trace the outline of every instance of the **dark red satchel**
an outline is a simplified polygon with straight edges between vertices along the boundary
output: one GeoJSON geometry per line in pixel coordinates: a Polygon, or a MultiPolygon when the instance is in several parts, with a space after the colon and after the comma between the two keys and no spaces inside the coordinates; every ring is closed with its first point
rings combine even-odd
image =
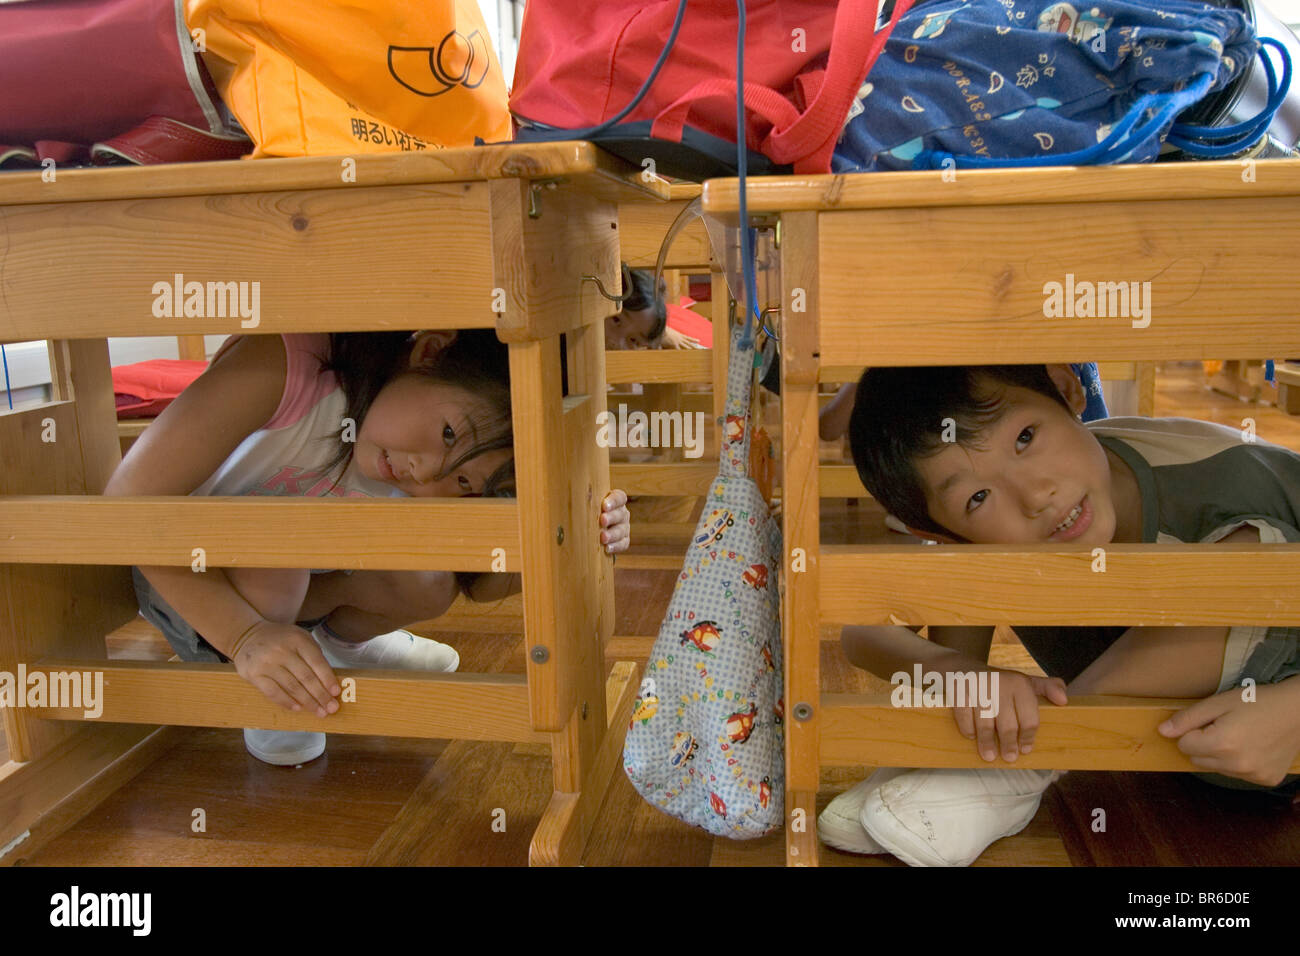
{"type": "MultiPolygon", "coordinates": [[[[745,144],[771,162],[751,165],[751,172],[774,171],[770,166],[791,167],[798,173],[829,172],[831,154],[854,97],[898,18],[912,5],[912,0],[898,0],[890,22],[876,33],[877,0],[752,0],[746,4],[745,144]]],[[[559,138],[549,132],[605,124],[635,98],[667,41],[680,4],[674,0],[530,0],[525,9],[510,108],[519,124],[519,140],[559,138]]],[[[666,156],[670,164],[684,157],[670,146],[687,145],[708,154],[724,168],[735,161],[737,91],[735,50],[738,16],[735,0],[689,0],[673,47],[642,102],[612,128],[578,138],[590,138],[638,163],[638,156],[666,156]],[[670,147],[656,154],[654,142],[670,147]]]]}
{"type": "Polygon", "coordinates": [[[236,129],[208,77],[184,20],[181,0],[10,0],[0,4],[0,145],[0,155],[37,163],[48,157],[60,163],[129,161],[142,163],[239,157],[252,146],[236,129]]]}

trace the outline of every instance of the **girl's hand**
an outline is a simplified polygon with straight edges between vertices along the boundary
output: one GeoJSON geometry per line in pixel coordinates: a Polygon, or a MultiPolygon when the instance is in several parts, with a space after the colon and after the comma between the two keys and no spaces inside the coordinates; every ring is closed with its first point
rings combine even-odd
{"type": "Polygon", "coordinates": [[[675,329],[665,328],[660,347],[664,349],[701,349],[704,347],[699,340],[675,329]]]}
{"type": "Polygon", "coordinates": [[[266,621],[255,628],[233,659],[237,672],[274,702],[291,711],[311,710],[320,718],[337,711],[340,705],[335,698],[342,692],[339,684],[316,642],[308,632],[294,625],[266,621]]]}
{"type": "Polygon", "coordinates": [[[1243,691],[1239,687],[1210,697],[1179,711],[1157,728],[1163,736],[1178,738],[1178,747],[1197,767],[1265,786],[1276,786],[1283,782],[1300,749],[1300,678],[1290,678],[1277,684],[1256,686],[1254,701],[1243,700],[1243,691]]]}
{"type": "Polygon", "coordinates": [[[628,497],[624,491],[616,489],[606,495],[602,502],[602,511],[599,520],[602,530],[600,539],[607,553],[614,554],[626,551],[630,545],[630,515],[626,507],[628,497]]]}

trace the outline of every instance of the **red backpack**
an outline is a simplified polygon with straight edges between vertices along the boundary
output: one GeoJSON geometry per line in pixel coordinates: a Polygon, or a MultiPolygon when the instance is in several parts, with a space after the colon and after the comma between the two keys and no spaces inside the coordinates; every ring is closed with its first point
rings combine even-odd
{"type": "Polygon", "coordinates": [[[214,89],[185,22],[180,0],[12,0],[0,4],[0,162],[37,163],[49,158],[58,163],[121,162],[150,163],[238,157],[251,150],[251,143],[236,129],[214,89]]]}
{"type": "MultiPolygon", "coordinates": [[[[588,138],[637,164],[653,157],[660,172],[689,177],[734,172],[736,133],[736,45],[738,13],[734,0],[555,0],[530,0],[525,9],[510,108],[519,126],[517,140],[588,138]],[[627,115],[620,115],[647,80],[681,12],[680,27],[666,59],[643,99],[627,115]]],[[[753,174],[791,166],[798,173],[829,172],[830,157],[853,100],[897,19],[912,5],[912,0],[898,0],[889,24],[876,33],[877,0],[751,0],[746,5],[745,107],[748,111],[745,144],[758,154],[748,161],[753,174]]]]}

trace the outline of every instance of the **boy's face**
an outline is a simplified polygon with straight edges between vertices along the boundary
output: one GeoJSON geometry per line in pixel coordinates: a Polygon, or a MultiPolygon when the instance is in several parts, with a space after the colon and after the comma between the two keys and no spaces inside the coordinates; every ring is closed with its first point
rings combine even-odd
{"type": "MultiPolygon", "coordinates": [[[[1064,543],[1093,546],[1110,543],[1116,535],[1117,511],[1113,498],[1111,470],[1106,451],[1089,431],[1059,403],[1034,391],[1000,383],[987,383],[1002,393],[1005,413],[996,422],[982,430],[978,447],[965,447],[953,442],[932,456],[916,460],[916,467],[925,487],[929,514],[937,523],[973,543],[1064,543]]],[[[1049,366],[1050,373],[1077,414],[1083,409],[1086,397],[1068,366],[1049,366]]]]}

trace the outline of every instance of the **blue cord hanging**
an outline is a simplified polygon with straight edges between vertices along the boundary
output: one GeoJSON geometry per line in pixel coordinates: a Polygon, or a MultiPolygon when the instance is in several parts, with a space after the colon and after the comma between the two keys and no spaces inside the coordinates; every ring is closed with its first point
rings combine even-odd
{"type": "Polygon", "coordinates": [[[9,410],[13,410],[13,405],[9,373],[7,363],[7,357],[4,351],[4,346],[0,343],[0,360],[3,364],[5,379],[5,387],[9,410]]]}
{"type": "Polygon", "coordinates": [[[753,258],[753,240],[747,212],[747,143],[743,94],[744,86],[744,54],[746,31],[746,14],[744,0],[737,0],[738,16],[737,60],[737,165],[739,192],[739,213],[741,232],[741,249],[745,294],[747,301],[745,326],[741,346],[747,348],[753,343],[753,321],[762,315],[758,309],[756,279],[753,258]]]}

